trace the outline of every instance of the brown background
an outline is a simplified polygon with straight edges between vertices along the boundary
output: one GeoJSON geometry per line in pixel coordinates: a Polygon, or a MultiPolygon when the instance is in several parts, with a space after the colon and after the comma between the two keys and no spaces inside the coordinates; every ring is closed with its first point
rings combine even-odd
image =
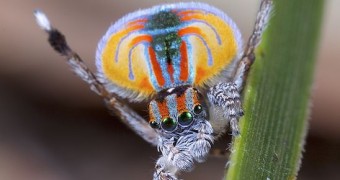
{"type": "MultiPolygon", "coordinates": [[[[97,43],[110,24],[123,15],[134,10],[165,2],[175,2],[156,0],[126,0],[122,1],[112,0],[90,1],[92,0],[73,1],[61,0],[57,1],[29,0],[0,0],[0,180],[68,180],[151,179],[153,165],[158,156],[155,148],[150,146],[135,135],[119,122],[118,118],[110,116],[99,98],[82,82],[70,72],[68,67],[61,57],[54,52],[48,45],[46,41],[46,36],[35,24],[32,11],[37,8],[44,10],[49,16],[54,25],[58,27],[67,37],[70,44],[85,60],[88,65],[94,70],[94,56],[97,43]]],[[[340,179],[340,83],[339,62],[340,52],[339,46],[340,18],[339,9],[340,1],[334,0],[327,0],[315,80],[310,129],[305,154],[299,179],[340,179]]],[[[253,0],[220,0],[209,3],[220,8],[235,20],[246,39],[250,34],[258,4],[253,0]]],[[[194,172],[184,174],[184,179],[221,179],[226,158],[209,158],[206,163],[198,165],[194,172]]],[[[141,106],[135,106],[143,114],[147,111],[141,106]]],[[[222,144],[228,144],[225,140],[222,144]]]]}

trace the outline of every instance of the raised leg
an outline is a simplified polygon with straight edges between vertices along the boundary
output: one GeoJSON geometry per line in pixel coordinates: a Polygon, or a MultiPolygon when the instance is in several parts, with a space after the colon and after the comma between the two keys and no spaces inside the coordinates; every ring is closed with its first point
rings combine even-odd
{"type": "Polygon", "coordinates": [[[241,61],[240,61],[236,72],[234,78],[234,82],[239,91],[241,91],[248,74],[248,72],[252,64],[254,63],[255,59],[255,55],[254,51],[258,44],[260,43],[262,35],[267,25],[270,15],[272,8],[273,3],[272,0],[262,0],[261,3],[259,11],[258,11],[256,19],[254,28],[252,33],[248,40],[246,47],[245,47],[241,61]]]}
{"type": "Polygon", "coordinates": [[[207,94],[209,101],[212,106],[212,112],[216,114],[223,114],[223,117],[214,117],[214,123],[219,125],[213,125],[215,132],[217,135],[224,132],[224,127],[229,123],[234,136],[240,133],[238,125],[238,120],[243,114],[240,95],[241,92],[247,77],[248,71],[255,60],[255,55],[254,51],[258,44],[260,43],[263,32],[265,29],[270,16],[270,14],[272,7],[272,0],[262,0],[261,5],[256,17],[255,26],[253,32],[248,41],[243,54],[242,58],[239,63],[235,72],[234,77],[230,83],[222,82],[210,88],[207,94]]]}
{"type": "Polygon", "coordinates": [[[45,14],[43,12],[36,10],[34,14],[38,24],[43,30],[47,32],[49,36],[48,40],[51,46],[59,53],[67,59],[67,61],[70,66],[72,71],[82,79],[90,85],[91,90],[103,98],[108,108],[121,119],[121,121],[125,124],[131,129],[145,140],[153,145],[157,146],[159,136],[157,132],[153,129],[150,126],[144,119],[129,107],[120,101],[119,100],[117,95],[108,92],[104,86],[96,77],[85,64],[77,53],[75,52],[69,47],[63,34],[53,27],[51,25],[45,14]]]}

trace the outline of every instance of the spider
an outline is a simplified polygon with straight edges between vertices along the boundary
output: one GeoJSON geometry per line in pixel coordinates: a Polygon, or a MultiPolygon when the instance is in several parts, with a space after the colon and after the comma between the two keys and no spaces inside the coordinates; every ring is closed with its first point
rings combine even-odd
{"type": "Polygon", "coordinates": [[[57,52],[66,57],[68,63],[76,74],[90,85],[91,90],[103,98],[108,108],[121,118],[122,122],[148,142],[156,146],[161,154],[155,165],[154,180],[165,179],[176,179],[179,172],[192,170],[194,162],[204,162],[214,142],[219,136],[227,131],[227,126],[230,125],[233,137],[240,134],[238,122],[243,113],[240,94],[246,79],[248,70],[255,60],[254,50],[259,43],[269,17],[272,4],[272,0],[262,0],[253,31],[244,49],[241,34],[237,26],[226,14],[214,7],[203,3],[195,2],[168,4],[156,6],[126,15],[111,26],[99,42],[96,54],[96,65],[98,70],[96,74],[90,71],[79,56],[68,45],[63,34],[51,25],[45,14],[38,10],[34,13],[39,26],[49,34],[48,40],[50,44],[57,52]],[[149,101],[149,123],[127,105],[126,100],[133,102],[149,101]]]}

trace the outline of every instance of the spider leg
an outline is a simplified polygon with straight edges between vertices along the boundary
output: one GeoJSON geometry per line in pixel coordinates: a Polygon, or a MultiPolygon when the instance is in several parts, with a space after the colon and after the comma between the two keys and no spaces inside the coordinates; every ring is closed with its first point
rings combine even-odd
{"type": "Polygon", "coordinates": [[[167,160],[166,156],[164,156],[162,155],[157,161],[155,167],[155,171],[153,175],[153,180],[176,180],[178,179],[176,175],[178,171],[178,170],[175,166],[171,165],[169,161],[167,160]]]}
{"type": "Polygon", "coordinates": [[[269,18],[270,20],[270,15],[272,8],[273,3],[272,0],[262,0],[261,3],[259,11],[258,11],[253,31],[251,35],[248,40],[247,44],[244,50],[243,55],[239,63],[234,77],[234,81],[236,85],[240,92],[241,91],[243,87],[243,85],[247,77],[249,69],[255,60],[255,55],[254,51],[258,44],[260,43],[261,39],[263,33],[266,28],[269,18]]]}
{"type": "Polygon", "coordinates": [[[235,83],[221,82],[210,88],[207,94],[208,99],[211,105],[212,105],[210,111],[212,112],[211,115],[210,120],[213,127],[215,136],[216,138],[226,131],[225,127],[226,127],[229,122],[232,131],[232,135],[236,136],[240,133],[238,125],[238,120],[243,114],[241,103],[241,99],[239,91],[235,83]]]}
{"type": "Polygon", "coordinates": [[[66,58],[67,62],[70,66],[72,71],[84,81],[90,85],[91,90],[103,98],[106,105],[113,113],[120,117],[122,122],[125,124],[137,134],[141,136],[145,140],[153,145],[157,145],[159,136],[157,132],[153,129],[150,126],[144,119],[128,106],[119,100],[117,95],[108,92],[104,85],[103,85],[85,64],[78,54],[69,47],[63,34],[56,29],[57,28],[52,27],[46,15],[42,11],[36,10],[34,14],[38,24],[43,30],[47,32],[49,36],[48,40],[51,46],[60,54],[66,58]]]}
{"type": "Polygon", "coordinates": [[[241,102],[241,98],[240,94],[246,80],[250,67],[255,60],[255,55],[254,51],[258,44],[260,43],[263,32],[265,29],[270,16],[271,9],[273,4],[272,0],[262,0],[259,11],[258,11],[254,29],[248,41],[246,46],[242,57],[238,64],[236,69],[235,74],[230,82],[221,82],[210,88],[207,94],[209,101],[212,106],[211,112],[212,116],[212,124],[215,131],[216,137],[225,131],[224,127],[229,123],[231,127],[232,133],[234,136],[240,133],[238,125],[239,118],[243,115],[243,112],[241,102]],[[219,114],[223,114],[223,116],[219,116],[219,114]]]}

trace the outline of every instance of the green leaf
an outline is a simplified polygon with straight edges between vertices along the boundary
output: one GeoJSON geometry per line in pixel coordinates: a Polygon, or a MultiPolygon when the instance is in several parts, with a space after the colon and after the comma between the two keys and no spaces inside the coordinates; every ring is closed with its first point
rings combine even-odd
{"type": "Polygon", "coordinates": [[[235,180],[242,179],[249,180],[254,179],[258,180],[275,179],[295,179],[300,166],[303,148],[308,124],[309,108],[315,63],[315,56],[317,52],[317,46],[323,10],[324,0],[274,0],[274,7],[271,19],[262,40],[261,44],[256,51],[256,60],[249,75],[247,85],[244,91],[244,104],[245,116],[240,121],[241,135],[235,138],[233,142],[232,152],[226,177],[229,180],[235,180]]]}

